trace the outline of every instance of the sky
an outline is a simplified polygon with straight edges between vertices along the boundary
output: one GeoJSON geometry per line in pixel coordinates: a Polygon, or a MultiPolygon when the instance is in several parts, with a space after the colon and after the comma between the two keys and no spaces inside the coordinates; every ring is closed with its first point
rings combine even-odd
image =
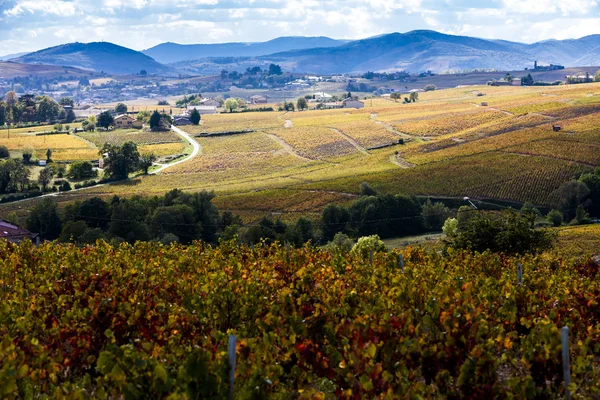
{"type": "Polygon", "coordinates": [[[108,41],[137,50],[146,49],[163,42],[172,42],[189,44],[240,41],[246,42],[263,41],[282,36],[327,36],[338,39],[357,39],[392,32],[405,32],[417,29],[429,29],[445,33],[525,42],[529,43],[549,39],[577,38],[600,32],[600,0],[581,0],[574,2],[563,0],[0,0],[0,55],[32,51],[56,45],[72,42],[108,41]]]}

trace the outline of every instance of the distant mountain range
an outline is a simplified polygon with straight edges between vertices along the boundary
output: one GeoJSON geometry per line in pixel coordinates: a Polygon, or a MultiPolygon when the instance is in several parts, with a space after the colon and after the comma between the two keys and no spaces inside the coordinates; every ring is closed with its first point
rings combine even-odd
{"type": "Polygon", "coordinates": [[[316,73],[354,72],[404,70],[414,72],[430,70],[436,72],[469,70],[476,69],[520,70],[533,67],[534,60],[544,64],[557,64],[570,67],[600,64],[600,35],[589,36],[579,39],[559,41],[555,40],[529,44],[524,44],[505,41],[480,39],[471,37],[448,35],[432,31],[413,31],[404,34],[394,33],[378,37],[355,41],[334,48],[322,49],[312,49],[284,52],[269,56],[270,60],[282,62],[289,69],[297,71],[310,71],[316,73]]]}
{"type": "Polygon", "coordinates": [[[11,60],[18,63],[24,63],[74,67],[112,74],[135,74],[143,70],[150,74],[159,74],[163,75],[173,73],[170,68],[139,52],[131,49],[106,42],[93,42],[91,43],[71,43],[53,47],[30,53],[11,60]]]}
{"type": "Polygon", "coordinates": [[[261,56],[293,50],[298,50],[316,48],[328,48],[342,45],[350,42],[346,40],[336,40],[326,37],[280,37],[266,42],[245,43],[197,44],[184,45],[173,43],[164,43],[143,51],[143,53],[153,58],[157,61],[165,64],[211,57],[252,57],[261,56]]]}
{"type": "Polygon", "coordinates": [[[22,52],[24,53],[7,54],[9,55],[0,56],[0,61],[6,61],[20,57],[25,55],[28,53],[22,52]]]}
{"type": "Polygon", "coordinates": [[[172,43],[165,43],[141,52],[136,51],[109,43],[71,43],[19,56],[13,62],[68,66],[112,74],[133,74],[145,69],[149,74],[172,75],[178,72],[208,74],[225,69],[230,71],[241,70],[253,65],[265,66],[272,62],[280,64],[286,71],[318,74],[357,73],[368,71],[388,71],[403,70],[414,72],[430,70],[434,72],[460,71],[477,69],[520,70],[533,67],[534,60],[544,64],[558,64],[570,67],[600,65],[600,35],[587,36],[579,39],[561,40],[551,40],[530,44],[443,34],[435,31],[418,30],[405,33],[392,33],[355,41],[337,40],[325,37],[281,37],[267,42],[184,45],[172,43]]]}

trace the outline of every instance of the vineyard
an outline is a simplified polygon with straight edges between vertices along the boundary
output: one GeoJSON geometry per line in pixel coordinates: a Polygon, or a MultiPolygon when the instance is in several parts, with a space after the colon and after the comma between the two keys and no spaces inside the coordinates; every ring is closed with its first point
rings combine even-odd
{"type": "Polygon", "coordinates": [[[358,255],[326,252],[308,247],[291,251],[278,245],[249,248],[226,242],[215,248],[201,244],[167,247],[152,242],[114,248],[106,244],[81,249],[49,243],[37,248],[25,243],[19,247],[0,242],[0,391],[3,398],[226,398],[229,388],[228,334],[236,335],[233,393],[237,399],[295,398],[308,399],[350,398],[560,398],[565,395],[560,328],[568,326],[572,398],[598,398],[600,394],[600,317],[597,312],[600,289],[599,266],[582,258],[546,254],[535,257],[511,258],[496,254],[475,254],[451,251],[445,256],[411,247],[402,251],[402,264],[397,253],[376,253],[371,261],[358,255]],[[522,264],[522,285],[517,281],[518,264],[522,264]]]}
{"type": "Polygon", "coordinates": [[[33,149],[38,157],[45,158],[46,151],[50,148],[53,152],[53,159],[60,161],[87,160],[96,158],[98,154],[97,149],[84,141],[74,136],[65,134],[57,134],[41,136],[25,135],[23,134],[19,135],[11,132],[11,138],[6,137],[0,138],[0,145],[7,147],[10,152],[17,153],[21,153],[25,148],[29,148],[33,149]]]}
{"type": "Polygon", "coordinates": [[[397,144],[399,140],[399,136],[391,132],[383,126],[371,121],[364,122],[342,123],[335,125],[335,128],[354,139],[361,147],[368,148],[397,144]]]}
{"type": "Polygon", "coordinates": [[[230,132],[235,132],[251,130],[258,130],[278,127],[284,125],[284,121],[279,118],[283,113],[279,112],[250,112],[246,113],[234,113],[214,115],[203,115],[201,125],[197,126],[186,126],[182,129],[191,134],[203,134],[230,132]]]}
{"type": "Polygon", "coordinates": [[[170,131],[162,132],[149,132],[141,130],[128,130],[118,129],[112,131],[102,132],[104,131],[78,133],[79,136],[94,143],[98,148],[102,148],[106,143],[119,146],[127,142],[133,142],[139,145],[145,145],[171,143],[181,142],[181,138],[176,134],[170,131]]]}
{"type": "Polygon", "coordinates": [[[356,148],[341,135],[330,128],[318,126],[272,130],[268,132],[274,134],[283,140],[293,148],[298,154],[309,159],[324,159],[351,154],[356,152],[356,148]]]}
{"type": "MultiPolygon", "coordinates": [[[[365,100],[363,109],[333,109],[287,112],[237,112],[202,116],[201,125],[182,127],[202,145],[202,152],[196,157],[154,176],[134,178],[131,183],[86,190],[103,195],[161,194],[175,188],[190,190],[215,190],[220,207],[242,215],[249,222],[255,222],[263,216],[275,213],[285,219],[297,218],[299,213],[313,218],[321,212],[328,201],[343,202],[347,195],[357,194],[361,183],[367,182],[381,193],[433,196],[469,197],[534,203],[548,208],[556,198],[556,190],[564,183],[600,165],[600,130],[596,121],[600,108],[600,84],[548,87],[466,87],[421,93],[417,102],[408,104],[379,98],[365,100]],[[301,192],[311,193],[312,201],[301,201],[301,192]],[[295,199],[302,205],[295,209],[295,199]],[[553,124],[562,128],[554,132],[553,124]],[[284,198],[291,195],[290,204],[284,198]]],[[[33,144],[39,155],[51,146],[55,160],[92,159],[96,157],[94,146],[76,137],[61,135],[39,137],[23,134],[13,137],[1,140],[17,158],[23,146],[33,144]]],[[[144,151],[164,155],[183,153],[183,142],[172,133],[123,132],[81,134],[96,145],[134,140],[144,151]]],[[[6,218],[8,207],[1,206],[0,214],[6,218]]]]}

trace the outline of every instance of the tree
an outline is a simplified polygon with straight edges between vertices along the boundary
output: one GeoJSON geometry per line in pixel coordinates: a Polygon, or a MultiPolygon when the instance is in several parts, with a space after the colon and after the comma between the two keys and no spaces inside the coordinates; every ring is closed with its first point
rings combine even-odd
{"type": "Polygon", "coordinates": [[[51,121],[55,121],[59,116],[60,112],[62,109],[58,103],[53,99],[47,96],[41,96],[37,104],[37,120],[41,122],[51,121]]]}
{"type": "Polygon", "coordinates": [[[152,167],[153,163],[156,161],[157,157],[155,154],[145,154],[140,157],[139,163],[139,167],[147,176],[149,168],[152,167]]]}
{"type": "Polygon", "coordinates": [[[308,108],[308,103],[306,99],[302,97],[297,100],[297,109],[300,110],[304,110],[308,108]]]}
{"type": "Polygon", "coordinates": [[[594,78],[594,82],[600,82],[600,70],[599,70],[595,73],[594,78]]]}
{"type": "Polygon", "coordinates": [[[390,94],[390,98],[397,102],[397,100],[401,99],[402,97],[401,93],[397,92],[394,92],[390,94]]]}
{"type": "Polygon", "coordinates": [[[114,179],[126,179],[129,174],[138,170],[140,156],[136,144],[132,142],[126,142],[121,147],[106,143],[102,149],[100,154],[108,154],[105,158],[105,174],[114,179]]]}
{"type": "Polygon", "coordinates": [[[450,217],[451,213],[450,209],[440,202],[432,203],[430,199],[428,199],[423,206],[423,215],[427,228],[433,230],[440,230],[446,220],[450,217]]]}
{"type": "Polygon", "coordinates": [[[87,161],[79,161],[72,164],[68,174],[69,178],[77,180],[92,178],[97,176],[97,172],[94,168],[91,162],[87,161]]]}
{"type": "Polygon", "coordinates": [[[22,151],[22,155],[24,163],[29,164],[35,152],[33,148],[31,147],[25,147],[22,151]]]}
{"type": "Polygon", "coordinates": [[[516,254],[535,253],[552,248],[554,236],[551,232],[535,229],[535,215],[531,213],[522,213],[512,210],[508,210],[501,213],[479,213],[468,221],[464,228],[460,228],[457,235],[450,244],[453,248],[466,249],[476,252],[483,252],[488,250],[492,252],[512,255],[516,254]]]}
{"type": "Polygon", "coordinates": [[[110,112],[106,111],[99,114],[97,120],[97,126],[101,127],[107,130],[108,130],[108,128],[114,124],[114,119],[110,112]]]}
{"type": "Polygon", "coordinates": [[[54,171],[50,168],[46,167],[40,171],[38,178],[38,183],[42,186],[42,190],[45,191],[47,190],[47,187],[51,182],[54,175],[54,171]]]}
{"type": "Polygon", "coordinates": [[[410,95],[410,101],[414,103],[415,102],[418,100],[419,96],[418,92],[411,92],[410,95]]]}
{"type": "Polygon", "coordinates": [[[75,121],[76,120],[76,116],[73,110],[71,109],[69,109],[66,114],[65,122],[67,123],[71,123],[75,121]]]}
{"type": "Polygon", "coordinates": [[[7,122],[7,106],[5,102],[1,101],[0,102],[0,126],[4,126],[7,122]]]}
{"type": "Polygon", "coordinates": [[[533,85],[535,81],[534,80],[530,73],[527,76],[523,77],[521,82],[522,86],[529,86],[533,85]]]}
{"type": "Polygon", "coordinates": [[[30,213],[26,221],[26,228],[32,232],[39,233],[44,239],[53,240],[59,237],[62,226],[56,205],[50,198],[45,198],[32,208],[30,213]]]}
{"type": "Polygon", "coordinates": [[[190,114],[190,121],[195,125],[199,125],[199,124],[201,120],[201,116],[197,109],[195,107],[190,114]]]}
{"type": "Polygon", "coordinates": [[[18,97],[15,91],[10,91],[6,93],[5,98],[6,102],[9,107],[13,107],[17,105],[18,101],[18,97]]]}
{"type": "Polygon", "coordinates": [[[67,97],[63,97],[59,100],[59,104],[64,107],[64,106],[68,106],[72,107],[74,106],[74,102],[72,98],[67,97]]]}
{"type": "Polygon", "coordinates": [[[95,196],[94,198],[88,199],[79,204],[76,213],[75,219],[79,219],[85,221],[88,226],[92,228],[99,228],[106,230],[108,227],[111,215],[111,211],[109,205],[105,201],[95,196]]]}
{"type": "Polygon", "coordinates": [[[190,206],[182,204],[175,204],[177,205],[157,207],[150,218],[150,226],[152,231],[156,237],[160,238],[169,233],[175,235],[180,239],[182,243],[188,243],[197,238],[198,228],[194,216],[194,211],[190,206]]]}
{"type": "Polygon", "coordinates": [[[367,182],[362,182],[360,185],[360,195],[363,196],[377,196],[377,191],[370,186],[367,182]]]}
{"type": "Polygon", "coordinates": [[[323,228],[323,236],[325,240],[332,240],[337,232],[347,232],[347,226],[350,221],[350,214],[347,209],[336,204],[329,204],[324,210],[321,217],[323,228]]]}
{"type": "Polygon", "coordinates": [[[0,145],[0,158],[10,158],[10,154],[8,148],[4,145],[0,145]]]}
{"type": "Polygon", "coordinates": [[[433,91],[437,90],[437,87],[435,85],[431,84],[430,85],[426,85],[424,88],[424,91],[428,92],[429,91],[433,91]]]}
{"type": "Polygon", "coordinates": [[[230,112],[230,113],[239,108],[239,102],[234,98],[230,98],[225,101],[224,107],[226,111],[230,112]]]}
{"type": "Polygon", "coordinates": [[[588,214],[583,205],[579,205],[576,210],[576,214],[574,219],[571,221],[571,225],[579,225],[588,224],[591,222],[589,218],[589,214],[588,214]]]}
{"type": "Polygon", "coordinates": [[[160,126],[161,115],[160,114],[157,110],[154,110],[149,120],[150,128],[153,130],[155,130],[159,128],[160,126]]]}
{"type": "Polygon", "coordinates": [[[513,78],[511,74],[510,73],[506,73],[505,80],[508,82],[513,82],[513,78]]]}
{"type": "Polygon", "coordinates": [[[378,235],[372,235],[368,236],[359,238],[357,242],[352,249],[352,253],[358,254],[365,259],[369,257],[371,253],[386,252],[387,248],[385,244],[378,235]]]}
{"type": "Polygon", "coordinates": [[[557,191],[556,201],[554,205],[564,214],[567,220],[572,220],[575,216],[579,204],[580,206],[590,193],[590,191],[586,184],[580,181],[572,180],[562,184],[557,191]]]}
{"type": "Polygon", "coordinates": [[[47,163],[50,163],[52,161],[51,156],[52,158],[52,153],[53,153],[52,149],[48,148],[46,152],[46,159],[47,163]]]}
{"type": "Polygon", "coordinates": [[[600,168],[598,168],[593,172],[585,173],[580,176],[578,180],[586,185],[590,191],[589,195],[589,199],[591,203],[588,207],[588,209],[593,216],[600,217],[600,168]]]}
{"type": "Polygon", "coordinates": [[[71,242],[75,243],[79,243],[85,232],[89,229],[87,225],[84,221],[69,221],[64,225],[58,240],[63,243],[67,243],[71,242]]]}
{"type": "Polygon", "coordinates": [[[148,74],[148,72],[144,69],[142,69],[139,74],[142,76],[147,76],[148,74]]]}
{"type": "Polygon", "coordinates": [[[115,112],[119,114],[122,114],[127,113],[128,109],[127,105],[123,103],[118,103],[115,107],[115,112]]]}
{"type": "Polygon", "coordinates": [[[151,115],[149,111],[145,110],[140,110],[137,114],[135,119],[143,123],[148,123],[150,119],[151,115]]]}
{"type": "Polygon", "coordinates": [[[327,247],[331,250],[338,250],[344,253],[350,252],[356,243],[347,235],[343,233],[339,232],[334,236],[333,240],[328,243],[327,247]]]}
{"type": "Polygon", "coordinates": [[[282,75],[282,70],[280,66],[275,64],[270,64],[269,66],[269,70],[268,74],[269,76],[278,75],[282,75]]]}

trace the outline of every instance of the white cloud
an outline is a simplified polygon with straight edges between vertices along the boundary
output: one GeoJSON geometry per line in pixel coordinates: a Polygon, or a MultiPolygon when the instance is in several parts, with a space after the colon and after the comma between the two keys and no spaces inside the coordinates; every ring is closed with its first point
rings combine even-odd
{"type": "Polygon", "coordinates": [[[18,2],[14,7],[4,11],[4,14],[10,17],[14,17],[25,14],[30,14],[41,13],[44,15],[50,14],[68,17],[74,15],[76,11],[76,3],[57,0],[27,0],[18,2]]]}
{"type": "Polygon", "coordinates": [[[102,39],[136,49],[142,49],[167,41],[186,43],[206,43],[228,41],[261,41],[284,35],[327,36],[344,39],[356,39],[391,32],[402,32],[418,29],[434,29],[446,33],[531,42],[551,38],[570,38],[598,32],[597,27],[600,20],[600,0],[581,0],[576,4],[560,0],[287,0],[12,0],[8,1],[0,0],[0,54],[34,50],[73,40],[87,42],[102,39]],[[31,39],[30,32],[36,32],[35,40],[31,39]]]}

